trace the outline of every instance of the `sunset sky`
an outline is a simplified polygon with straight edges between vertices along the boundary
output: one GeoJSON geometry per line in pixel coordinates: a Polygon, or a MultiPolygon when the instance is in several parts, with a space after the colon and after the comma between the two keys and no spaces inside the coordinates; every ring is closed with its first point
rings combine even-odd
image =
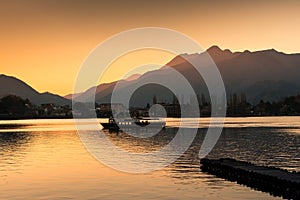
{"type": "MultiPolygon", "coordinates": [[[[50,91],[61,95],[65,95],[72,92],[75,79],[81,64],[91,51],[100,43],[109,37],[122,31],[134,28],[151,26],[169,28],[183,33],[193,38],[205,49],[214,45],[234,51],[241,51],[248,49],[252,51],[272,48],[289,53],[300,52],[300,1],[279,1],[275,0],[239,1],[161,1],[157,0],[147,1],[113,1],[79,0],[0,0],[0,73],[17,77],[24,81],[40,92],[50,91]]],[[[168,62],[173,55],[167,54],[159,55],[149,52],[152,56],[136,56],[140,59],[137,63],[133,56],[134,65],[153,59],[153,62],[164,63],[168,62]]],[[[106,82],[118,79],[120,75],[112,73],[105,78],[106,82]]],[[[130,61],[124,61],[121,65],[130,65],[130,61]]]]}

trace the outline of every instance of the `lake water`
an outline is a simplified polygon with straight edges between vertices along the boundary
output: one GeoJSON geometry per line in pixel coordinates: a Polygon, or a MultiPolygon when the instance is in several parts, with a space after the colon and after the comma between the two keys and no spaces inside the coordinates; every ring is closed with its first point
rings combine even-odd
{"type": "MultiPolygon", "coordinates": [[[[95,159],[84,147],[78,135],[72,119],[60,120],[26,120],[0,121],[0,199],[264,199],[280,199],[280,198],[233,183],[202,172],[200,168],[198,153],[209,123],[209,118],[203,118],[198,126],[195,119],[190,119],[187,128],[196,128],[198,132],[194,141],[187,152],[176,161],[163,169],[149,173],[139,174],[124,173],[110,168],[95,159]]],[[[227,118],[222,134],[217,144],[207,157],[213,158],[230,157],[259,164],[279,167],[292,171],[300,171],[300,117],[261,117],[257,118],[227,118]]],[[[161,134],[147,139],[136,139],[129,135],[121,132],[119,134],[105,132],[106,136],[116,145],[128,151],[139,152],[148,152],[164,147],[176,134],[179,123],[178,119],[167,119],[168,128],[161,134]]],[[[115,163],[121,162],[116,157],[115,163]]]]}

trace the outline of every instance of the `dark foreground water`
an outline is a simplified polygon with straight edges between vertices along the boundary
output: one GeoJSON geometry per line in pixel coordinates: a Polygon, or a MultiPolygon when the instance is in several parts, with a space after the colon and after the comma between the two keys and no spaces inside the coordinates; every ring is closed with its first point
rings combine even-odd
{"type": "MultiPolygon", "coordinates": [[[[0,199],[265,199],[281,199],[266,194],[201,172],[198,155],[199,150],[210,120],[205,118],[199,127],[191,118],[187,128],[198,128],[197,136],[188,151],[174,163],[163,169],[145,174],[130,174],[117,171],[105,166],[88,153],[78,136],[73,120],[32,120],[0,121],[0,199]]],[[[300,117],[267,117],[265,118],[228,118],[221,136],[217,144],[208,156],[212,158],[229,157],[252,162],[259,164],[279,167],[292,171],[300,171],[300,117]]],[[[111,133],[105,132],[105,134],[114,144],[127,151],[134,152],[150,152],[161,148],[169,142],[176,135],[178,124],[178,119],[168,119],[168,128],[163,132],[149,139],[137,139],[125,133],[111,133]]],[[[121,162],[116,156],[115,163],[121,162]]]]}

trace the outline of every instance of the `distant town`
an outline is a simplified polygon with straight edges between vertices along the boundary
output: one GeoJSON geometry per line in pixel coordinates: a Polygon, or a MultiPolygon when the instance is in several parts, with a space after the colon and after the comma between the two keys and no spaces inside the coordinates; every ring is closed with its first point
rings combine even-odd
{"type": "MultiPolygon", "coordinates": [[[[98,118],[107,118],[112,116],[113,112],[122,112],[122,110],[127,109],[121,104],[115,104],[105,103],[97,104],[91,109],[86,109],[86,113],[78,111],[84,109],[75,109],[81,107],[92,107],[80,102],[74,104],[73,108],[69,105],[62,106],[51,103],[46,103],[38,105],[33,104],[27,99],[23,99],[20,97],[13,95],[9,95],[0,99],[0,119],[24,119],[47,118],[71,118],[75,117],[84,118],[89,117],[92,112],[96,113],[98,118]]],[[[252,105],[248,102],[245,94],[233,94],[229,96],[227,103],[227,116],[232,117],[268,116],[296,116],[300,115],[300,95],[286,97],[279,101],[275,101],[271,102],[262,100],[255,105],[252,105]]],[[[172,102],[161,102],[157,100],[156,96],[153,96],[152,102],[147,104],[143,107],[130,107],[129,109],[131,116],[148,116],[152,114],[155,116],[160,116],[164,115],[158,111],[155,113],[149,113],[150,106],[154,104],[159,104],[164,107],[165,110],[168,117],[199,117],[195,111],[195,107],[193,107],[191,101],[180,105],[175,95],[172,102]],[[184,114],[180,114],[182,110],[185,110],[184,114]]],[[[201,117],[209,117],[211,114],[211,105],[210,100],[207,100],[203,94],[198,97],[199,107],[201,117]]]]}

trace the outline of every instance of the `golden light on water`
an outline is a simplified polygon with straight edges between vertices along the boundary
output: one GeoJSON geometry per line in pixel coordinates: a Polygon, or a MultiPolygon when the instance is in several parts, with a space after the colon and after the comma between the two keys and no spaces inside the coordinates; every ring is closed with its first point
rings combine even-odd
{"type": "MultiPolygon", "coordinates": [[[[42,198],[53,199],[62,199],[66,198],[77,199],[84,199],[88,198],[101,199],[131,198],[141,199],[160,198],[164,199],[168,198],[179,199],[192,198],[219,199],[220,194],[225,199],[278,199],[268,194],[253,190],[247,187],[232,183],[205,173],[200,170],[197,150],[205,134],[205,129],[200,129],[196,142],[179,160],[160,170],[144,174],[130,174],[117,171],[105,166],[90,155],[81,142],[78,136],[72,119],[58,120],[40,120],[0,121],[1,125],[10,125],[6,132],[0,133],[0,184],[1,190],[0,199],[38,199],[42,198]],[[21,131],[14,132],[14,128],[21,131]]],[[[300,134],[285,127],[293,125],[299,132],[299,117],[260,117],[261,121],[252,117],[246,120],[242,118],[229,118],[225,125],[225,132],[210,156],[232,155],[260,163],[269,162],[276,166],[280,166],[289,170],[299,170],[299,158],[296,146],[300,134]],[[264,122],[273,122],[268,127],[264,122]],[[254,123],[263,128],[254,128],[254,123]],[[235,123],[236,127],[232,128],[235,123]]],[[[167,142],[168,137],[176,133],[176,128],[166,128],[167,133],[154,143],[144,141],[139,142],[123,133],[118,134],[106,132],[107,136],[116,145],[129,151],[142,152],[155,150],[155,147],[160,147],[160,141],[167,142]]],[[[178,126],[179,119],[170,118],[167,123],[171,126],[178,126]]],[[[209,123],[209,119],[205,117],[202,121],[204,125],[209,123]]],[[[115,163],[122,162],[115,157],[115,163]]]]}

